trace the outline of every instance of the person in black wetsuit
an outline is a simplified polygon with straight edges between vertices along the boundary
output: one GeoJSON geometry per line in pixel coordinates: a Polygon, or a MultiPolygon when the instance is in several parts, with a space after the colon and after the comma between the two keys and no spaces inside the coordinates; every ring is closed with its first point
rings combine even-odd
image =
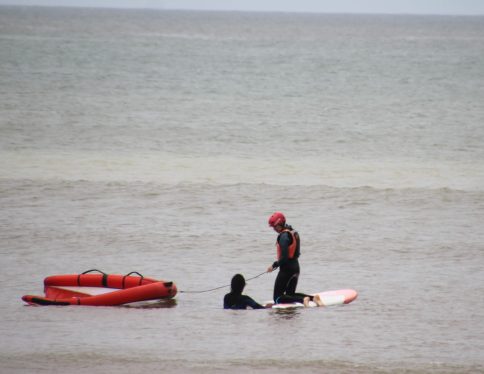
{"type": "Polygon", "coordinates": [[[300,268],[298,259],[300,255],[300,238],[298,233],[290,225],[286,224],[285,216],[280,212],[275,212],[269,219],[268,223],[278,234],[276,243],[277,251],[277,260],[266,271],[271,272],[279,267],[279,272],[275,281],[273,298],[276,304],[285,303],[291,303],[298,302],[308,306],[310,301],[314,301],[319,306],[323,305],[318,295],[314,296],[308,295],[301,293],[296,293],[296,289],[300,272],[300,268]]]}
{"type": "Polygon", "coordinates": [[[242,295],[242,293],[246,283],[244,278],[241,274],[237,274],[232,277],[231,283],[231,292],[224,296],[224,309],[246,309],[249,307],[253,309],[264,309],[264,307],[255,301],[250,297],[246,295],[242,295]]]}

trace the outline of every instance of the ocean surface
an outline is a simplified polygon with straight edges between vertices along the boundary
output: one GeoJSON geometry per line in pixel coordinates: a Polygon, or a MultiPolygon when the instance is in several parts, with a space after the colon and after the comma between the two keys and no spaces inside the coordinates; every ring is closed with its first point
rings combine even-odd
{"type": "MultiPolygon", "coordinates": [[[[294,14],[0,7],[0,373],[226,373],[484,373],[484,17],[294,14]],[[302,237],[300,292],[313,292],[344,288],[355,288],[360,296],[349,305],[290,311],[223,311],[222,299],[228,288],[196,293],[229,284],[235,272],[250,278],[262,273],[275,259],[275,233],[266,226],[270,213],[281,210],[302,237]],[[152,309],[105,307],[29,307],[20,300],[24,294],[43,294],[42,281],[48,275],[78,273],[91,269],[120,274],[136,271],[151,277],[174,281],[180,290],[175,303],[152,309]]],[[[249,281],[245,292],[260,302],[271,300],[275,272],[249,281]]]]}

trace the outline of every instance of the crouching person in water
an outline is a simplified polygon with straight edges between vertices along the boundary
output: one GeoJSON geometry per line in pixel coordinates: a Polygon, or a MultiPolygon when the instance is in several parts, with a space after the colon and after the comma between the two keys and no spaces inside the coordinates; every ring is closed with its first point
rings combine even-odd
{"type": "Polygon", "coordinates": [[[247,307],[251,307],[253,309],[264,309],[264,307],[255,301],[250,297],[242,294],[244,288],[246,284],[244,278],[241,274],[237,274],[232,277],[231,283],[231,292],[224,296],[224,309],[247,309],[247,307]]]}

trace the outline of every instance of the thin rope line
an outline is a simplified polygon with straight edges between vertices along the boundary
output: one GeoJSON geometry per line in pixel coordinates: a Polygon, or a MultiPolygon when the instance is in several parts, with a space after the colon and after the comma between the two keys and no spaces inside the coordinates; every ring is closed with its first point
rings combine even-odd
{"type": "MultiPolygon", "coordinates": [[[[182,290],[177,292],[182,293],[202,293],[214,291],[223,288],[228,287],[231,285],[229,284],[227,285],[225,285],[210,289],[206,290],[190,291],[184,291],[182,290]]],[[[266,271],[263,272],[253,277],[247,279],[246,282],[247,282],[254,279],[259,277],[266,273],[266,271]]]]}

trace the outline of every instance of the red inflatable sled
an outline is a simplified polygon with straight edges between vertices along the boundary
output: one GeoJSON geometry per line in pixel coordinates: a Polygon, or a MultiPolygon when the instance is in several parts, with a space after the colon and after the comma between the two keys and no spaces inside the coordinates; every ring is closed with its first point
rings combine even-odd
{"type": "Polygon", "coordinates": [[[175,283],[146,277],[136,272],[132,272],[126,275],[109,274],[93,269],[80,274],[56,275],[50,276],[44,279],[44,290],[45,296],[24,295],[21,299],[31,305],[77,305],[100,306],[116,306],[138,302],[151,301],[156,301],[164,299],[171,299],[176,295],[177,289],[175,283]],[[97,274],[89,274],[92,272],[97,272],[97,274]]]}

